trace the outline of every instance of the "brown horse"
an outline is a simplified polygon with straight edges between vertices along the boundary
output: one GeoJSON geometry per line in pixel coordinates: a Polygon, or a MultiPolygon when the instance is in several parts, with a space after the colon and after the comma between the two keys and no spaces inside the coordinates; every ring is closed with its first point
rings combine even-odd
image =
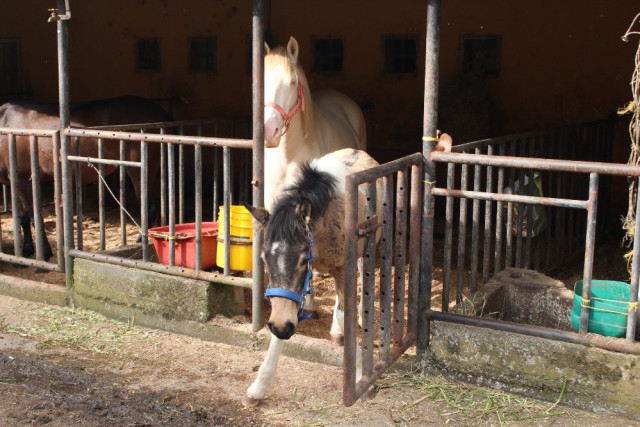
{"type": "MultiPolygon", "coordinates": [[[[154,101],[132,96],[125,97],[81,103],[71,105],[70,119],[72,127],[88,127],[106,125],[159,122],[169,120],[168,114],[154,101]]],[[[0,106],[0,126],[19,129],[59,129],[59,112],[58,105],[19,101],[6,103],[0,106]]],[[[27,257],[34,253],[33,241],[29,224],[34,221],[42,221],[42,218],[33,218],[29,137],[16,136],[17,170],[17,186],[20,205],[12,207],[19,210],[24,237],[23,255],[27,257]]],[[[39,137],[38,142],[39,176],[42,184],[51,184],[54,179],[53,167],[54,159],[52,138],[39,137]]],[[[71,138],[70,153],[86,157],[98,157],[98,144],[96,138],[81,138],[78,148],[76,138],[71,138]]],[[[148,166],[149,188],[156,189],[160,161],[159,148],[157,144],[150,144],[148,152],[148,166]]],[[[0,135],[0,183],[9,184],[10,172],[8,135],[0,135]]],[[[125,143],[125,159],[129,161],[141,161],[140,143],[125,143]]],[[[137,200],[140,201],[140,168],[126,168],[127,173],[132,182],[137,200]]],[[[115,141],[104,141],[104,158],[119,159],[119,144],[115,141]]],[[[82,184],[94,183],[98,178],[97,173],[86,164],[81,169],[82,184]]],[[[49,260],[52,254],[51,248],[46,236],[37,236],[43,239],[45,246],[44,260],[49,260]]],[[[115,166],[105,166],[105,174],[114,172],[115,166]]],[[[75,179],[75,162],[72,162],[72,175],[75,179]]],[[[150,217],[155,216],[154,209],[150,205],[150,217]]],[[[158,198],[150,197],[150,202],[158,198]]]]}

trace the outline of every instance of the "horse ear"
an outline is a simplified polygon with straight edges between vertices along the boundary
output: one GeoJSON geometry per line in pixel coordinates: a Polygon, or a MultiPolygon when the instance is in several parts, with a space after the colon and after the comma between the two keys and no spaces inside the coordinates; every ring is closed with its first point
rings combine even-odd
{"type": "Polygon", "coordinates": [[[270,218],[270,214],[268,210],[261,208],[254,207],[245,203],[244,205],[245,207],[253,217],[263,228],[266,224],[270,218]]]}
{"type": "Polygon", "coordinates": [[[311,221],[311,206],[308,200],[304,200],[301,204],[296,207],[296,213],[305,225],[306,229],[309,230],[311,221]]]}
{"type": "Polygon", "coordinates": [[[268,42],[264,42],[264,52],[265,56],[270,53],[270,48],[268,44],[266,43],[268,42]]]}
{"type": "Polygon", "coordinates": [[[297,63],[299,51],[299,46],[297,40],[292,36],[291,36],[287,45],[287,50],[293,59],[294,63],[297,63]]]}

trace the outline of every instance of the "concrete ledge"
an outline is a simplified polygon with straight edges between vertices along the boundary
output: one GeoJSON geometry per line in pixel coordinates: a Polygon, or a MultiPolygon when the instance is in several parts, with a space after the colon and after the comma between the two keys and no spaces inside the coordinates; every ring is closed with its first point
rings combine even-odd
{"type": "Polygon", "coordinates": [[[435,321],[428,359],[430,365],[445,373],[455,375],[464,381],[554,402],[561,392],[565,377],[568,383],[562,400],[564,404],[596,412],[607,412],[640,420],[640,357],[607,351],[597,348],[475,327],[435,321]]]}
{"type": "Polygon", "coordinates": [[[122,317],[122,313],[135,312],[138,316],[142,314],[155,315],[172,320],[189,320],[205,322],[215,314],[236,315],[244,312],[242,293],[238,293],[238,289],[200,280],[188,279],[87,260],[75,259],[73,275],[74,287],[74,300],[78,306],[96,310],[100,306],[114,317],[122,317]]]}
{"type": "Polygon", "coordinates": [[[28,280],[6,275],[0,274],[0,294],[1,294],[29,301],[42,302],[53,305],[63,306],[67,305],[66,291],[64,287],[35,281],[28,280]]]}

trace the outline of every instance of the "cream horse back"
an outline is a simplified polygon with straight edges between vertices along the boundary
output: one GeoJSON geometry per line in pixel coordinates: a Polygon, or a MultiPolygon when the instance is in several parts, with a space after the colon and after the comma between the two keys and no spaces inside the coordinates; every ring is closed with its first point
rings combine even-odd
{"type": "Polygon", "coordinates": [[[319,91],[312,96],[307,79],[298,59],[299,47],[295,38],[291,37],[286,47],[279,47],[272,49],[266,47],[264,89],[265,111],[264,117],[265,141],[265,205],[268,209],[272,207],[284,183],[288,167],[293,163],[306,162],[342,148],[353,148],[366,151],[366,128],[362,110],[354,101],[342,93],[331,90],[319,91]]]}

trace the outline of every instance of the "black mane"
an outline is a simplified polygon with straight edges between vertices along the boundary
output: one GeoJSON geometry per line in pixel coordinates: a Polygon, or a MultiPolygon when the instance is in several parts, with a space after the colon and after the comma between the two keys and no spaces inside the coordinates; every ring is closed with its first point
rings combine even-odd
{"type": "Polygon", "coordinates": [[[296,215],[296,208],[305,201],[309,202],[311,209],[311,224],[325,214],[329,204],[335,195],[337,181],[335,177],[329,173],[321,171],[305,162],[301,167],[301,175],[292,186],[286,188],[279,197],[271,215],[266,231],[268,240],[275,241],[285,240],[289,241],[298,239],[307,233],[302,222],[296,215]]]}

